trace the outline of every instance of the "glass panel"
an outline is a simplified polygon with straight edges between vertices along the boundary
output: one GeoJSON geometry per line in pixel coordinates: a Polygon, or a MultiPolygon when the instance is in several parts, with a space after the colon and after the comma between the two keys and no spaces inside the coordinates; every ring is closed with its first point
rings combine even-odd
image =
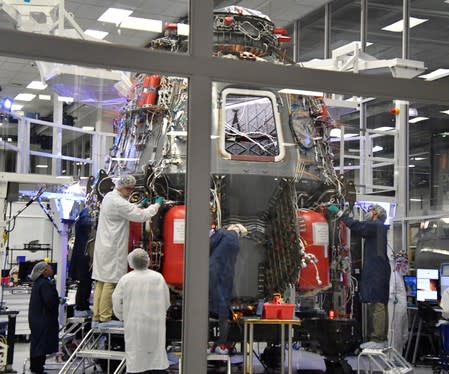
{"type": "Polygon", "coordinates": [[[5,5],[0,10],[0,18],[2,27],[24,31],[55,35],[71,38],[110,43],[136,47],[161,49],[171,52],[186,52],[188,47],[189,24],[189,0],[167,0],[163,2],[155,0],[148,0],[143,2],[131,1],[121,4],[111,2],[103,3],[66,0],[59,2],[51,1],[34,3],[30,1],[24,3],[5,1],[5,5]]]}
{"type": "Polygon", "coordinates": [[[36,156],[30,156],[30,172],[33,174],[39,174],[52,175],[52,160],[50,157],[36,156]]]}

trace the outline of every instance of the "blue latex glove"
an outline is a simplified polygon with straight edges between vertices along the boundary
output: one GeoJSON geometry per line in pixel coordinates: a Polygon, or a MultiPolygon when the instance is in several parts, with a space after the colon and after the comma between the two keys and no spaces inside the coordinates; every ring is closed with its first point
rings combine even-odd
{"type": "Polygon", "coordinates": [[[145,198],[140,202],[139,207],[144,208],[148,207],[149,203],[149,199],[147,198],[145,198]]]}
{"type": "Polygon", "coordinates": [[[164,198],[160,196],[156,197],[154,201],[155,201],[156,205],[157,204],[163,205],[164,201],[164,198]]]}
{"type": "Polygon", "coordinates": [[[336,205],[332,204],[327,207],[328,212],[334,215],[338,214],[340,211],[340,210],[336,205]]]}

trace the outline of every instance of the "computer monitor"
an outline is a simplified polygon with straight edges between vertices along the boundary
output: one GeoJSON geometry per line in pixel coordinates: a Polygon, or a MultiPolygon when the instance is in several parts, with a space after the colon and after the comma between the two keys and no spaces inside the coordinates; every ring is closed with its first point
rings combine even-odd
{"type": "Polygon", "coordinates": [[[417,283],[417,296],[416,300],[419,302],[438,303],[439,269],[417,269],[416,273],[417,283]]]}
{"type": "Polygon", "coordinates": [[[416,299],[417,295],[417,279],[415,275],[404,275],[403,277],[405,285],[407,298],[412,298],[416,299]]]}
{"type": "MultiPolygon", "coordinates": [[[[31,278],[30,280],[29,276],[31,273],[33,268],[39,261],[27,261],[19,263],[19,272],[18,277],[21,284],[31,283],[31,278]]],[[[54,274],[56,274],[57,270],[57,263],[49,263],[53,270],[54,274]]]]}
{"type": "Polygon", "coordinates": [[[449,286],[449,263],[444,263],[440,265],[440,295],[442,296],[445,291],[449,286]]]}

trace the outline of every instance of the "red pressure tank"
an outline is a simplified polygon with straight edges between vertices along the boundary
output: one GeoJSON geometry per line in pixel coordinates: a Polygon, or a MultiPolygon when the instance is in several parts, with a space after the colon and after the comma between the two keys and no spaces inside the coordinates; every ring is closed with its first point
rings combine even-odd
{"type": "Polygon", "coordinates": [[[329,285],[329,231],[327,221],[323,214],[310,210],[301,209],[297,211],[297,216],[303,218],[304,222],[304,229],[300,231],[301,240],[303,241],[306,253],[314,255],[318,261],[316,263],[316,267],[309,261],[307,267],[300,269],[298,286],[296,287],[300,290],[306,291],[318,288],[327,288],[329,285]]]}
{"type": "Polygon", "coordinates": [[[129,229],[128,248],[128,252],[130,252],[134,249],[140,247],[142,247],[142,239],[143,241],[142,228],[143,224],[139,222],[130,222],[129,225],[129,229]]]}
{"type": "Polygon", "coordinates": [[[163,246],[164,254],[162,262],[162,273],[167,283],[170,285],[181,288],[183,284],[184,256],[185,224],[185,205],[177,205],[168,210],[164,217],[163,230],[163,246]]]}

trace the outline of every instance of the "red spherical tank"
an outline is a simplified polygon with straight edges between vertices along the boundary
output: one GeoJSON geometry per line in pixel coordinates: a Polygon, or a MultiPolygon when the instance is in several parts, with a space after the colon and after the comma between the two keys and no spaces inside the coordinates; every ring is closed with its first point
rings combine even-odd
{"type": "Polygon", "coordinates": [[[297,210],[297,216],[302,218],[304,222],[300,234],[301,239],[304,244],[306,255],[306,260],[307,266],[301,269],[299,273],[299,281],[297,284],[297,289],[305,291],[312,290],[318,288],[327,288],[329,285],[329,230],[327,221],[323,214],[310,210],[301,210],[297,210]]]}
{"type": "Polygon", "coordinates": [[[162,264],[162,273],[167,283],[176,287],[182,287],[183,283],[184,259],[185,222],[185,205],[179,205],[173,207],[168,210],[164,217],[163,230],[163,248],[164,254],[162,264]]]}

